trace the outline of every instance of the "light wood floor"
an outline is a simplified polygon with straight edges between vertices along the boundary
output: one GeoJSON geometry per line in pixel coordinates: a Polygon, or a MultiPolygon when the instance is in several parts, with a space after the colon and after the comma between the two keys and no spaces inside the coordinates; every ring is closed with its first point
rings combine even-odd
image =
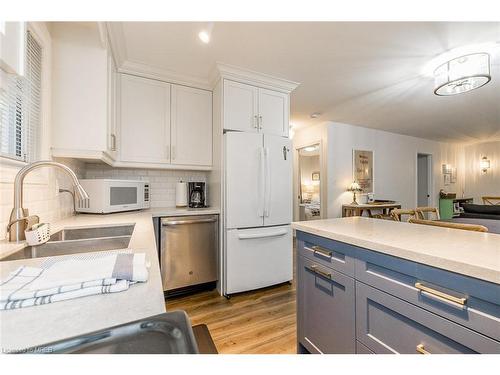
{"type": "Polygon", "coordinates": [[[295,281],[290,284],[284,284],[252,292],[244,293],[232,296],[229,300],[221,296],[215,291],[203,292],[187,296],[169,299],[166,305],[168,311],[177,310],[183,310],[187,312],[193,325],[206,323],[219,352],[225,354],[247,353],[252,354],[278,354],[283,353],[292,354],[296,353],[296,294],[295,281]]]}

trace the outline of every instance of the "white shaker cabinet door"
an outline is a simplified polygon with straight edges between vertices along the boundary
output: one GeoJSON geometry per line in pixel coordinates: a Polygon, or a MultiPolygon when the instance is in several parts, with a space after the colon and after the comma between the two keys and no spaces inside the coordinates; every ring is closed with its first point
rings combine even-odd
{"type": "Polygon", "coordinates": [[[122,161],[135,162],[166,163],[170,162],[170,84],[158,81],[121,74],[120,109],[120,152],[122,161]]]}
{"type": "Polygon", "coordinates": [[[228,80],[224,80],[224,129],[229,130],[234,130],[248,132],[258,132],[258,88],[250,85],[235,82],[228,80]]]}
{"type": "Polygon", "coordinates": [[[210,166],[212,165],[212,94],[210,91],[198,89],[177,85],[172,85],[171,115],[171,160],[172,164],[210,166]]]}
{"type": "Polygon", "coordinates": [[[289,95],[284,93],[260,88],[259,91],[259,115],[260,131],[265,134],[275,135],[287,137],[288,135],[289,121],[289,95]]]}

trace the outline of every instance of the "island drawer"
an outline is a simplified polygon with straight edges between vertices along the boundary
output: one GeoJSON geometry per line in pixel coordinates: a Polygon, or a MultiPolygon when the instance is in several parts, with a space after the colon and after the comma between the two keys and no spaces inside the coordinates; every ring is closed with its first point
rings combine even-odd
{"type": "Polygon", "coordinates": [[[354,270],[355,264],[354,259],[356,248],[353,246],[340,242],[298,231],[297,232],[297,248],[299,254],[320,264],[341,272],[349,276],[354,276],[354,270]]]}
{"type": "Polygon", "coordinates": [[[494,339],[500,342],[500,296],[498,292],[498,285],[416,263],[385,255],[367,251],[360,251],[356,260],[355,272],[357,280],[393,295],[494,339]]]}
{"type": "Polygon", "coordinates": [[[298,341],[311,353],[340,354],[355,354],[355,282],[352,278],[310,260],[302,256],[297,256],[297,269],[298,284],[297,297],[298,335],[298,341]]]}
{"type": "Polygon", "coordinates": [[[356,281],[356,338],[375,353],[430,354],[479,353],[500,353],[500,343],[494,340],[448,320],[381,291],[356,281]]]}

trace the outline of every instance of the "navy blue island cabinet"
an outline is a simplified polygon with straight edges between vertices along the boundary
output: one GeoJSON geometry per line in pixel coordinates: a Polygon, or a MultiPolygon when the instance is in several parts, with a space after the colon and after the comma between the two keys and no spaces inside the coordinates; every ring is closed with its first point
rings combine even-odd
{"type": "Polygon", "coordinates": [[[500,353],[500,285],[347,244],[297,230],[297,353],[354,354],[400,353],[407,354],[500,353]]]}

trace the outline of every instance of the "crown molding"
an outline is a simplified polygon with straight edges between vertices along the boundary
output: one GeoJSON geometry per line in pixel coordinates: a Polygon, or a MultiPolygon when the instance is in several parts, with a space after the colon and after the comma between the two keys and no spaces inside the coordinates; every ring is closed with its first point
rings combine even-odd
{"type": "Polygon", "coordinates": [[[205,79],[190,76],[178,73],[165,69],[151,66],[143,63],[126,60],[118,69],[118,72],[157,80],[166,82],[203,89],[211,91],[212,87],[209,81],[205,79]]]}
{"type": "Polygon", "coordinates": [[[127,53],[124,35],[122,26],[120,22],[105,22],[101,24],[103,24],[107,35],[108,44],[110,48],[116,67],[121,67],[127,59],[127,53]]]}
{"type": "Polygon", "coordinates": [[[214,87],[220,79],[225,78],[244,83],[247,83],[257,85],[261,87],[280,91],[285,93],[289,93],[299,86],[298,82],[276,77],[270,75],[257,72],[247,69],[219,62],[217,62],[209,77],[209,81],[212,87],[214,87]]]}

